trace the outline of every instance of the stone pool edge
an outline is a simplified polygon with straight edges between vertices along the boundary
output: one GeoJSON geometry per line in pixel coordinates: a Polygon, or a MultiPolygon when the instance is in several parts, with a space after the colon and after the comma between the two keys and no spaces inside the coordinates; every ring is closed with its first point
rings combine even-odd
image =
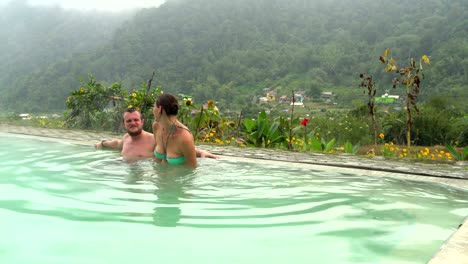
{"type": "MultiPolygon", "coordinates": [[[[463,162],[460,164],[423,164],[413,163],[406,161],[390,161],[382,159],[373,159],[365,158],[349,155],[328,155],[313,153],[305,153],[266,149],[239,148],[222,146],[204,145],[197,146],[209,151],[222,157],[233,157],[251,159],[260,159],[272,161],[290,162],[298,164],[309,164],[323,166],[368,170],[386,172],[384,176],[416,180],[436,182],[454,187],[468,190],[468,165],[463,162]],[[404,176],[396,176],[396,174],[407,174],[404,176]]],[[[68,141],[76,144],[93,146],[93,144],[103,139],[117,138],[117,136],[110,133],[102,132],[77,130],[55,129],[4,124],[0,124],[0,132],[15,134],[29,135],[50,138],[62,141],[68,141]]],[[[468,222],[468,215],[461,225],[443,244],[427,264],[445,264],[449,263],[468,264],[468,222]]]]}

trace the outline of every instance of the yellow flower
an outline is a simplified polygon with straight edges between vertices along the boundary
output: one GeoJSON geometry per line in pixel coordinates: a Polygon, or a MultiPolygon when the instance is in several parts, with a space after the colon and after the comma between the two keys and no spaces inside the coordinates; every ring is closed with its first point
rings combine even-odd
{"type": "Polygon", "coordinates": [[[136,93],[132,93],[132,97],[137,97],[137,94],[136,93]]]}
{"type": "Polygon", "coordinates": [[[212,100],[210,100],[207,102],[208,106],[209,108],[210,106],[210,108],[214,106],[215,102],[212,100]]]}
{"type": "Polygon", "coordinates": [[[133,107],[134,106],[130,105],[126,108],[130,109],[133,108],[133,107]]]}
{"type": "Polygon", "coordinates": [[[385,136],[384,133],[380,133],[379,136],[381,139],[384,139],[385,136]]]}
{"type": "Polygon", "coordinates": [[[407,149],[405,148],[404,147],[402,151],[405,153],[407,152],[407,149]]]}
{"type": "Polygon", "coordinates": [[[431,65],[429,57],[427,55],[423,55],[421,59],[422,59],[425,64],[430,65],[431,65]]]}
{"type": "Polygon", "coordinates": [[[191,99],[187,99],[185,102],[185,105],[188,106],[192,106],[193,105],[193,101],[191,99]]]}

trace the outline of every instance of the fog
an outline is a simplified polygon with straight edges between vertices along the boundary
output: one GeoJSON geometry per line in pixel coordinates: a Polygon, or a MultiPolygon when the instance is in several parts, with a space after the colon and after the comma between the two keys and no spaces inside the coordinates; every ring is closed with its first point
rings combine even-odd
{"type": "Polygon", "coordinates": [[[164,0],[138,0],[126,1],[104,0],[65,0],[67,1],[59,0],[0,0],[0,7],[6,3],[25,2],[31,5],[46,6],[59,6],[68,9],[90,10],[111,11],[120,11],[130,9],[141,8],[158,7],[166,1],[164,0]]]}

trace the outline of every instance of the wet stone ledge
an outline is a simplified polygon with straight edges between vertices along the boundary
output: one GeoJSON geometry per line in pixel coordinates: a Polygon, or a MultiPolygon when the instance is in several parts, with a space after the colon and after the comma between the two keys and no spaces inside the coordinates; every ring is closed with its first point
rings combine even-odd
{"type": "MultiPolygon", "coordinates": [[[[468,162],[444,163],[419,162],[406,159],[400,159],[396,160],[388,159],[378,156],[372,158],[347,154],[335,154],[309,153],[276,149],[224,146],[220,145],[202,144],[198,144],[199,148],[206,150],[218,155],[229,157],[229,156],[255,159],[274,160],[299,163],[351,168],[400,173],[411,175],[427,176],[468,180],[468,162]]],[[[73,141],[80,144],[88,144],[92,147],[95,143],[104,139],[119,138],[121,135],[99,131],[55,129],[27,126],[21,126],[5,124],[0,124],[0,132],[40,136],[73,141]]]]}

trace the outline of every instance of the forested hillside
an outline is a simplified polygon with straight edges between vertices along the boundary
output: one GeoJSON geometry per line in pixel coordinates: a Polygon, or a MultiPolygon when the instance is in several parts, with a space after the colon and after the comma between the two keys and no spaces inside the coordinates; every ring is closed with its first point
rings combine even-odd
{"type": "MultiPolygon", "coordinates": [[[[422,86],[422,99],[438,94],[466,101],[468,93],[468,78],[465,73],[468,68],[467,52],[468,16],[466,0],[397,0],[393,1],[375,0],[236,0],[182,0],[168,2],[157,8],[141,10],[128,22],[121,25],[113,35],[112,20],[98,34],[90,29],[75,28],[51,31],[47,24],[42,26],[38,17],[47,14],[56,29],[67,26],[63,17],[54,18],[52,10],[29,9],[28,22],[36,25],[31,33],[38,36],[54,34],[55,38],[45,38],[52,42],[29,43],[33,52],[13,47],[14,53],[8,52],[12,47],[1,43],[2,69],[0,77],[1,109],[29,111],[45,111],[62,109],[69,90],[79,88],[79,78],[86,78],[88,73],[93,73],[97,79],[108,83],[121,82],[128,91],[137,88],[156,71],[156,81],[165,91],[195,95],[195,100],[213,99],[229,107],[236,108],[252,102],[253,96],[262,95],[265,86],[283,94],[290,94],[291,90],[301,90],[314,97],[322,91],[334,91],[340,103],[349,103],[360,95],[358,91],[359,73],[367,72],[373,75],[381,92],[391,87],[390,75],[384,73],[378,58],[386,48],[391,48],[393,57],[406,64],[410,57],[430,56],[433,65],[425,70],[426,78],[422,86]],[[33,58],[32,63],[22,56],[33,58]]],[[[13,35],[22,28],[10,27],[6,30],[2,25],[0,34],[13,35]]],[[[4,21],[10,18],[0,9],[4,21]]]]}
{"type": "MultiPolygon", "coordinates": [[[[89,54],[95,52],[100,47],[109,44],[117,28],[133,15],[129,12],[114,13],[94,12],[82,12],[74,10],[67,10],[56,7],[29,6],[26,1],[12,1],[0,8],[0,90],[2,94],[0,101],[0,110],[6,107],[18,110],[25,110],[60,109],[64,107],[62,98],[55,96],[56,92],[63,94],[63,90],[75,88],[71,84],[76,82],[80,76],[72,76],[75,69],[71,69],[70,59],[80,54],[89,54]],[[47,79],[43,77],[59,67],[60,72],[56,72],[53,79],[47,79]],[[43,95],[56,98],[52,100],[44,99],[43,95]]],[[[80,68],[86,65],[74,65],[80,68]]]]}

